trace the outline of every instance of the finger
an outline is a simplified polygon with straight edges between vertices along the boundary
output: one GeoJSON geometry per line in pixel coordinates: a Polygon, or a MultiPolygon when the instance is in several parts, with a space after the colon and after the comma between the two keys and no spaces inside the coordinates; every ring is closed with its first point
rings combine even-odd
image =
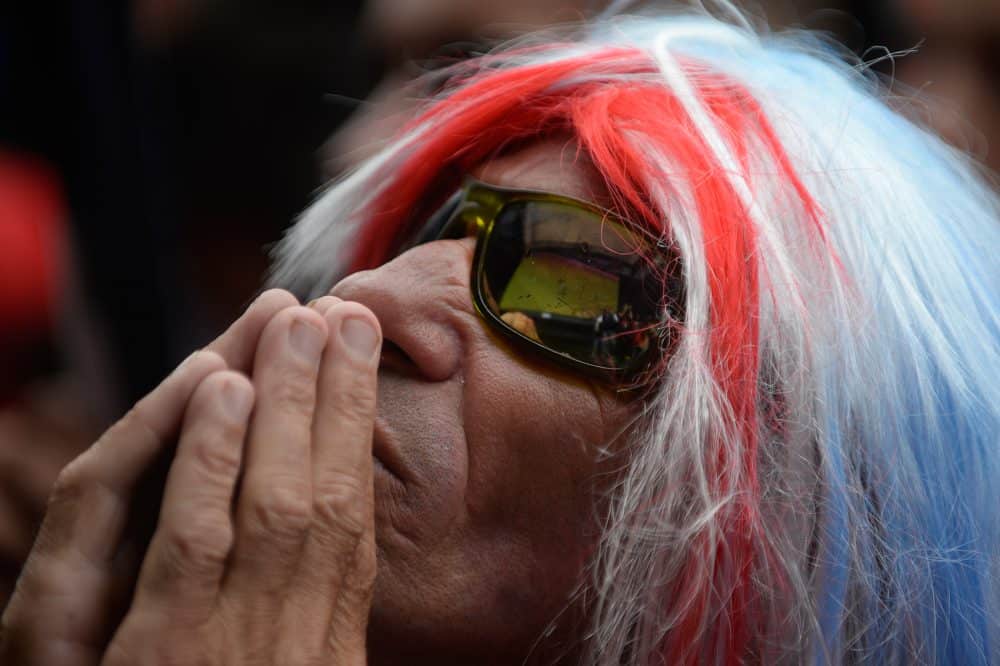
{"type": "Polygon", "coordinates": [[[178,449],[170,469],[157,528],[140,574],[133,611],[141,613],[144,606],[170,608],[188,620],[197,622],[212,609],[233,539],[233,527],[230,512],[232,498],[239,473],[254,394],[253,386],[245,376],[229,370],[212,374],[202,382],[193,395],[186,414],[178,449]]]}
{"type": "Polygon", "coordinates": [[[356,303],[342,303],[327,311],[326,320],[331,332],[321,367],[313,435],[313,523],[305,543],[299,570],[293,582],[292,594],[296,601],[288,606],[294,626],[313,626],[316,630],[311,634],[326,642],[329,631],[333,642],[343,648],[363,642],[375,572],[372,472],[372,437],[376,406],[376,383],[381,334],[377,320],[371,311],[356,303]]]}
{"type": "Polygon", "coordinates": [[[304,307],[295,307],[280,313],[268,324],[262,335],[255,362],[254,384],[256,393],[256,407],[250,423],[243,478],[237,504],[237,530],[232,572],[227,578],[226,587],[243,596],[281,587],[294,568],[303,536],[311,520],[310,441],[320,357],[327,340],[326,322],[315,311],[304,307]]]}
{"type": "MultiPolygon", "coordinates": [[[[285,291],[273,289],[259,295],[236,322],[205,349],[220,354],[229,368],[251,374],[253,365],[253,358],[261,333],[268,322],[280,311],[298,305],[297,298],[285,291]]],[[[132,517],[126,529],[127,538],[139,545],[144,550],[151,540],[156,522],[147,518],[158,514],[170,461],[165,458],[158,461],[139,482],[138,490],[132,501],[132,517]]]]}
{"type": "Polygon", "coordinates": [[[214,352],[200,351],[194,353],[152,392],[141,400],[88,450],[64,468],[57,479],[34,551],[42,554],[69,546],[95,562],[104,562],[113,555],[127,514],[128,501],[136,482],[157,457],[175,438],[187,403],[194,390],[206,376],[225,367],[223,359],[214,352]]]}
{"type": "Polygon", "coordinates": [[[64,469],[58,477],[36,542],[22,571],[15,593],[3,616],[4,644],[14,641],[42,654],[76,654],[82,664],[99,652],[108,628],[108,614],[115,601],[113,556],[118,549],[129,506],[129,498],[137,479],[174,437],[189,397],[204,377],[225,365],[221,357],[212,352],[198,352],[188,359],[85,452],[64,469]]]}
{"type": "Polygon", "coordinates": [[[353,499],[370,500],[372,471],[372,437],[375,414],[377,373],[381,335],[379,323],[371,311],[357,303],[341,303],[327,312],[326,321],[331,332],[320,372],[312,451],[312,463],[314,507],[324,511],[315,517],[319,530],[313,530],[318,537],[333,536],[342,528],[353,534],[357,531],[352,527],[367,527],[367,521],[356,510],[361,503],[353,499]],[[343,502],[342,493],[351,501],[343,502]]]}
{"type": "Polygon", "coordinates": [[[256,349],[262,332],[274,316],[282,310],[299,305],[298,300],[289,292],[277,289],[271,289],[258,296],[239,319],[235,322],[221,335],[205,348],[222,355],[230,369],[251,373],[256,349]]]}
{"type": "Polygon", "coordinates": [[[326,312],[334,305],[343,301],[341,298],[330,295],[327,295],[322,297],[315,299],[308,304],[309,307],[317,311],[321,316],[325,316],[326,312]]]}

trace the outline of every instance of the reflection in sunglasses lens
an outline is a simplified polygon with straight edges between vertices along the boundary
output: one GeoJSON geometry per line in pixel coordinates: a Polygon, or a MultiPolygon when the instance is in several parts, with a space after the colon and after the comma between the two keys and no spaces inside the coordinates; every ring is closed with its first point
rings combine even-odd
{"type": "Polygon", "coordinates": [[[636,254],[634,240],[621,226],[589,211],[579,210],[558,203],[523,201],[507,205],[498,216],[484,251],[483,280],[484,300],[496,316],[517,333],[556,352],[588,364],[606,368],[628,369],[650,349],[651,325],[636,318],[641,313],[655,319],[655,303],[636,309],[633,302],[646,294],[641,285],[645,262],[636,254]]]}

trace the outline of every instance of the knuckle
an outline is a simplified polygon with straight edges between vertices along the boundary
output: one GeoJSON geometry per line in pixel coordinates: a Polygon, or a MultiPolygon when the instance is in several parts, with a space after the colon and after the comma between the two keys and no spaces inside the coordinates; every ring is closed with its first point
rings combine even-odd
{"type": "Polygon", "coordinates": [[[49,507],[65,504],[72,504],[79,501],[88,487],[94,481],[87,467],[85,456],[80,456],[69,463],[58,473],[49,498],[49,507]]]}
{"type": "Polygon", "coordinates": [[[355,600],[362,600],[371,597],[374,587],[376,576],[377,564],[373,541],[363,539],[352,554],[353,558],[349,563],[342,585],[342,592],[349,595],[355,600]]]}
{"type": "Polygon", "coordinates": [[[197,465],[214,479],[229,479],[235,477],[239,472],[241,461],[241,450],[243,431],[242,427],[236,424],[219,423],[214,433],[208,435],[193,443],[192,452],[197,465]]]}
{"type": "Polygon", "coordinates": [[[366,429],[371,429],[374,416],[377,410],[377,398],[374,386],[369,381],[358,381],[353,377],[351,386],[337,385],[329,399],[321,401],[318,408],[328,412],[328,415],[338,423],[341,430],[354,432],[366,429]]]}
{"type": "MultiPolygon", "coordinates": [[[[237,390],[246,389],[252,389],[252,385],[247,377],[241,373],[227,368],[222,368],[211,373],[203,378],[195,392],[193,400],[207,404],[201,408],[206,409],[209,413],[213,413],[212,407],[217,407],[225,397],[226,390],[237,384],[237,390]]],[[[224,418],[223,413],[215,414],[215,418],[224,418]]]]}
{"type": "MultiPolygon", "coordinates": [[[[19,613],[47,599],[64,598],[67,590],[75,589],[81,578],[87,572],[81,567],[81,563],[65,553],[45,553],[36,551],[30,555],[22,570],[6,612],[10,613],[15,611],[19,613]]],[[[31,612],[24,616],[12,615],[18,626],[31,627],[36,621],[31,612]]]]}
{"type": "Polygon", "coordinates": [[[364,600],[371,599],[373,594],[376,575],[376,566],[374,558],[363,557],[357,559],[351,571],[344,577],[343,588],[344,593],[349,595],[357,603],[363,603],[364,600]]]}
{"type": "Polygon", "coordinates": [[[271,399],[276,408],[281,412],[300,417],[310,417],[314,407],[315,395],[314,378],[308,377],[301,373],[296,373],[284,378],[273,387],[271,399]]]}
{"type": "Polygon", "coordinates": [[[345,418],[353,418],[358,419],[375,413],[377,400],[374,388],[370,382],[360,382],[352,390],[345,393],[339,402],[342,413],[341,416],[345,418]]]}
{"type": "Polygon", "coordinates": [[[233,531],[227,516],[221,516],[209,511],[199,511],[186,520],[170,526],[164,535],[164,555],[167,568],[181,573],[193,571],[214,570],[223,566],[233,542],[233,531]]]}
{"type": "Polygon", "coordinates": [[[316,489],[313,501],[313,509],[315,513],[317,525],[322,526],[323,530],[343,540],[353,542],[359,541],[366,531],[366,517],[369,503],[368,494],[360,481],[346,475],[325,482],[316,489]]]}
{"type": "Polygon", "coordinates": [[[140,437],[152,440],[159,439],[159,435],[156,429],[152,424],[141,401],[135,405],[113,426],[108,435],[116,435],[120,432],[127,433],[134,433],[132,437],[140,437]]]}
{"type": "Polygon", "coordinates": [[[276,484],[265,493],[261,493],[250,499],[250,508],[252,520],[251,531],[260,538],[282,537],[297,540],[307,531],[312,520],[312,511],[308,491],[300,487],[295,487],[289,484],[276,484]]]}

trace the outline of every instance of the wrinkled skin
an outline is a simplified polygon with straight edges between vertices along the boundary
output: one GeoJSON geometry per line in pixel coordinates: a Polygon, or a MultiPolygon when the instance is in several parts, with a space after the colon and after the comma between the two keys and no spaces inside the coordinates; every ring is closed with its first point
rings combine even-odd
{"type": "MultiPolygon", "coordinates": [[[[629,409],[613,392],[540,363],[509,347],[477,315],[470,300],[469,281],[474,239],[420,245],[375,270],[351,275],[333,289],[332,294],[364,303],[379,317],[387,342],[379,375],[379,406],[375,440],[377,457],[383,441],[397,454],[385,462],[388,469],[398,465],[403,482],[376,467],[376,510],[379,568],[369,641],[372,657],[397,656],[400,647],[410,662],[421,652],[428,662],[439,662],[447,653],[478,663],[486,656],[519,664],[538,635],[567,604],[567,594],[578,581],[596,536],[594,497],[608,486],[607,470],[598,467],[598,447],[612,441],[628,419],[629,409]]],[[[492,161],[473,173],[480,179],[503,187],[552,191],[607,205],[606,191],[594,169],[567,141],[551,140],[492,161]]]]}
{"type": "MultiPolygon", "coordinates": [[[[304,308],[285,292],[267,292],[217,341],[191,358],[60,474],[43,526],[3,620],[2,663],[66,665],[145,663],[264,664],[516,663],[573,655],[573,628],[584,612],[572,598],[595,544],[601,503],[621,462],[600,454],[609,444],[613,451],[634,410],[616,393],[509,349],[473,311],[468,285],[473,239],[419,245],[375,270],[349,275],[326,296],[304,308]],[[130,605],[125,567],[131,547],[124,529],[139,479],[176,441],[155,535],[141,562],[130,605]],[[556,615],[560,627],[539,644],[537,640],[556,615]]],[[[546,190],[606,203],[599,177],[567,141],[552,139],[481,166],[475,175],[496,185],[546,190]]]]}

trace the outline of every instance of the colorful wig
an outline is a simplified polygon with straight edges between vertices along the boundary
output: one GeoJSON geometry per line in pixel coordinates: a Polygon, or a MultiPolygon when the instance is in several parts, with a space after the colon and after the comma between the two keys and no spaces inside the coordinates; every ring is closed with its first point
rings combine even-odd
{"type": "Polygon", "coordinates": [[[583,597],[592,610],[592,630],[582,637],[587,664],[720,663],[1000,663],[1000,317],[998,311],[1000,224],[997,199],[969,159],[886,106],[886,90],[859,64],[845,64],[843,54],[808,33],[766,34],[736,16],[729,22],[692,14],[608,19],[564,40],[535,38],[451,68],[443,88],[403,133],[317,199],[279,247],[274,281],[305,296],[320,293],[347,271],[380,264],[412,212],[464,172],[508,147],[555,133],[572,135],[603,176],[620,215],[644,225],[677,253],[683,265],[685,321],[654,393],[646,397],[583,597]]]}

